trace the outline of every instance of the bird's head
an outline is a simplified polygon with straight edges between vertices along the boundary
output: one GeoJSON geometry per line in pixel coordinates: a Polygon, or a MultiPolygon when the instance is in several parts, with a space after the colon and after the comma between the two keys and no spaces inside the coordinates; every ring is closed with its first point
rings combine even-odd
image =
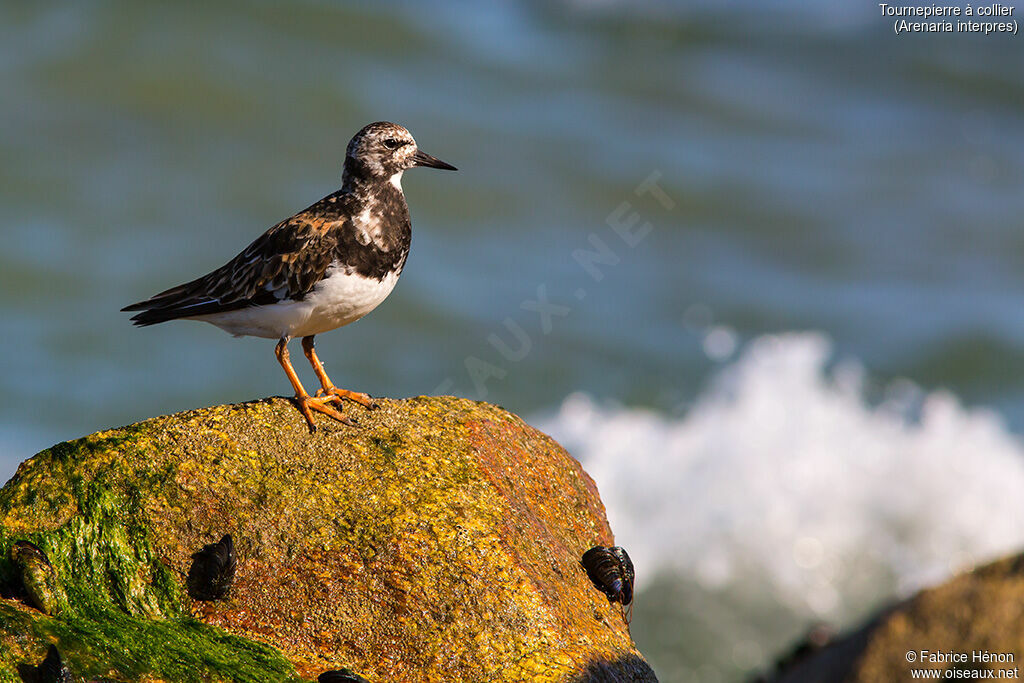
{"type": "Polygon", "coordinates": [[[422,166],[457,171],[455,167],[419,150],[413,137],[404,127],[390,122],[375,122],[366,126],[356,134],[348,144],[345,163],[345,175],[368,180],[389,180],[398,187],[402,172],[415,166],[422,166]]]}

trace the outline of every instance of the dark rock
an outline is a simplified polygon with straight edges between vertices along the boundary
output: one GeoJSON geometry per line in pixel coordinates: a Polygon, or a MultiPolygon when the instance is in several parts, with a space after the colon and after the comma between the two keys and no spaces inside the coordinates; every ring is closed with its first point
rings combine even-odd
{"type": "Polygon", "coordinates": [[[776,683],[865,683],[911,680],[911,669],[932,669],[942,679],[985,678],[991,670],[993,678],[1019,676],[1020,659],[1024,650],[1024,555],[1004,559],[959,575],[936,587],[924,590],[909,599],[884,609],[862,626],[842,637],[829,639],[825,646],[798,648],[800,655],[780,664],[774,674],[763,679],[776,683]],[[922,651],[965,653],[967,662],[922,662],[922,651]],[[973,652],[1013,655],[1015,662],[974,661],[973,652]]]}

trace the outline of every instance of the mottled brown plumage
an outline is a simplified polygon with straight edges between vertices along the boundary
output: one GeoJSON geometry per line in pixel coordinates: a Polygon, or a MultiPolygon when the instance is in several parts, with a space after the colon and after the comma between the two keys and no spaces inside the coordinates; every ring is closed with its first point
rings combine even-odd
{"type": "Polygon", "coordinates": [[[148,326],[176,319],[193,319],[209,322],[236,336],[248,335],[279,339],[276,354],[296,393],[296,402],[314,432],[311,409],[351,424],[333,406],[344,397],[372,407],[369,396],[336,388],[327,377],[313,349],[312,336],[356,321],[379,305],[393,289],[406,261],[411,241],[411,223],[401,184],[402,172],[417,165],[455,170],[452,166],[418,150],[414,139],[405,128],[389,122],[376,122],[365,127],[348,143],[341,189],[269,229],[229,262],[204,276],[162,292],[146,300],[124,307],[123,311],[139,311],[132,319],[135,325],[148,326]],[[286,344],[292,337],[303,337],[306,354],[320,379],[324,397],[309,397],[291,367],[286,344]]]}
{"type": "Polygon", "coordinates": [[[145,326],[183,317],[192,317],[252,306],[275,304],[283,299],[301,300],[322,278],[336,256],[339,232],[344,226],[344,220],[324,210],[325,198],[303,211],[271,228],[228,263],[206,275],[160,293],[145,301],[125,307],[126,311],[144,310],[131,319],[138,325],[145,326]]]}

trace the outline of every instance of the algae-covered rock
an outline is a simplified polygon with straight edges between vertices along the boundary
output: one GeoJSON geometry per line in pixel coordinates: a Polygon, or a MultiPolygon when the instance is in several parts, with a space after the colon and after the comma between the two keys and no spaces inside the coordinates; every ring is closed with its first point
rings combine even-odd
{"type": "Polygon", "coordinates": [[[1020,678],[1024,648],[1024,555],[1004,559],[962,574],[939,586],[922,591],[910,599],[885,609],[856,631],[767,678],[774,683],[873,683],[879,681],[899,681],[930,677],[944,680],[1020,678]],[[931,671],[914,676],[912,669],[931,671]]]}
{"type": "Polygon", "coordinates": [[[185,412],[59,444],[27,461],[0,492],[0,586],[17,585],[20,569],[10,560],[13,543],[26,540],[44,551],[64,601],[58,614],[47,615],[16,596],[0,601],[0,681],[17,681],[19,667],[37,666],[55,642],[76,680],[257,681],[315,680],[321,672],[346,669],[372,681],[607,681],[656,679],[634,646],[618,606],[593,586],[578,561],[588,547],[614,544],[597,491],[578,463],[553,441],[502,409],[453,397],[382,401],[380,410],[361,412],[359,429],[323,420],[313,436],[288,400],[276,399],[185,412]],[[185,587],[195,554],[230,533],[235,569],[229,591],[214,590],[200,602],[185,587]]]}

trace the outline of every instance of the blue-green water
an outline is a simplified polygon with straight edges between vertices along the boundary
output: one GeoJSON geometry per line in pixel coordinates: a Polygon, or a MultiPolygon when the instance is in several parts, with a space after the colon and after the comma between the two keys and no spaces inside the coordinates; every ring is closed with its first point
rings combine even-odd
{"type": "Polygon", "coordinates": [[[1009,499],[1023,479],[1024,348],[1024,51],[1014,36],[896,35],[871,3],[680,4],[609,2],[287,4],[0,3],[0,333],[5,343],[0,381],[0,479],[42,447],[95,430],[197,406],[289,393],[267,340],[233,339],[210,326],[183,322],[138,331],[118,308],[219,266],[269,226],[337,187],[347,138],[369,120],[388,119],[407,125],[423,149],[460,167],[457,175],[413,170],[403,180],[414,222],[413,250],[401,282],[386,304],[356,325],[317,338],[319,350],[339,384],[383,396],[452,392],[503,404],[560,437],[596,476],[620,541],[635,550],[641,587],[632,631],[664,681],[739,680],[816,618],[844,625],[887,598],[1024,542],[1024,520],[1009,499]],[[607,249],[604,265],[583,267],[595,239],[607,249]],[[636,190],[652,176],[663,193],[636,190]]]}

